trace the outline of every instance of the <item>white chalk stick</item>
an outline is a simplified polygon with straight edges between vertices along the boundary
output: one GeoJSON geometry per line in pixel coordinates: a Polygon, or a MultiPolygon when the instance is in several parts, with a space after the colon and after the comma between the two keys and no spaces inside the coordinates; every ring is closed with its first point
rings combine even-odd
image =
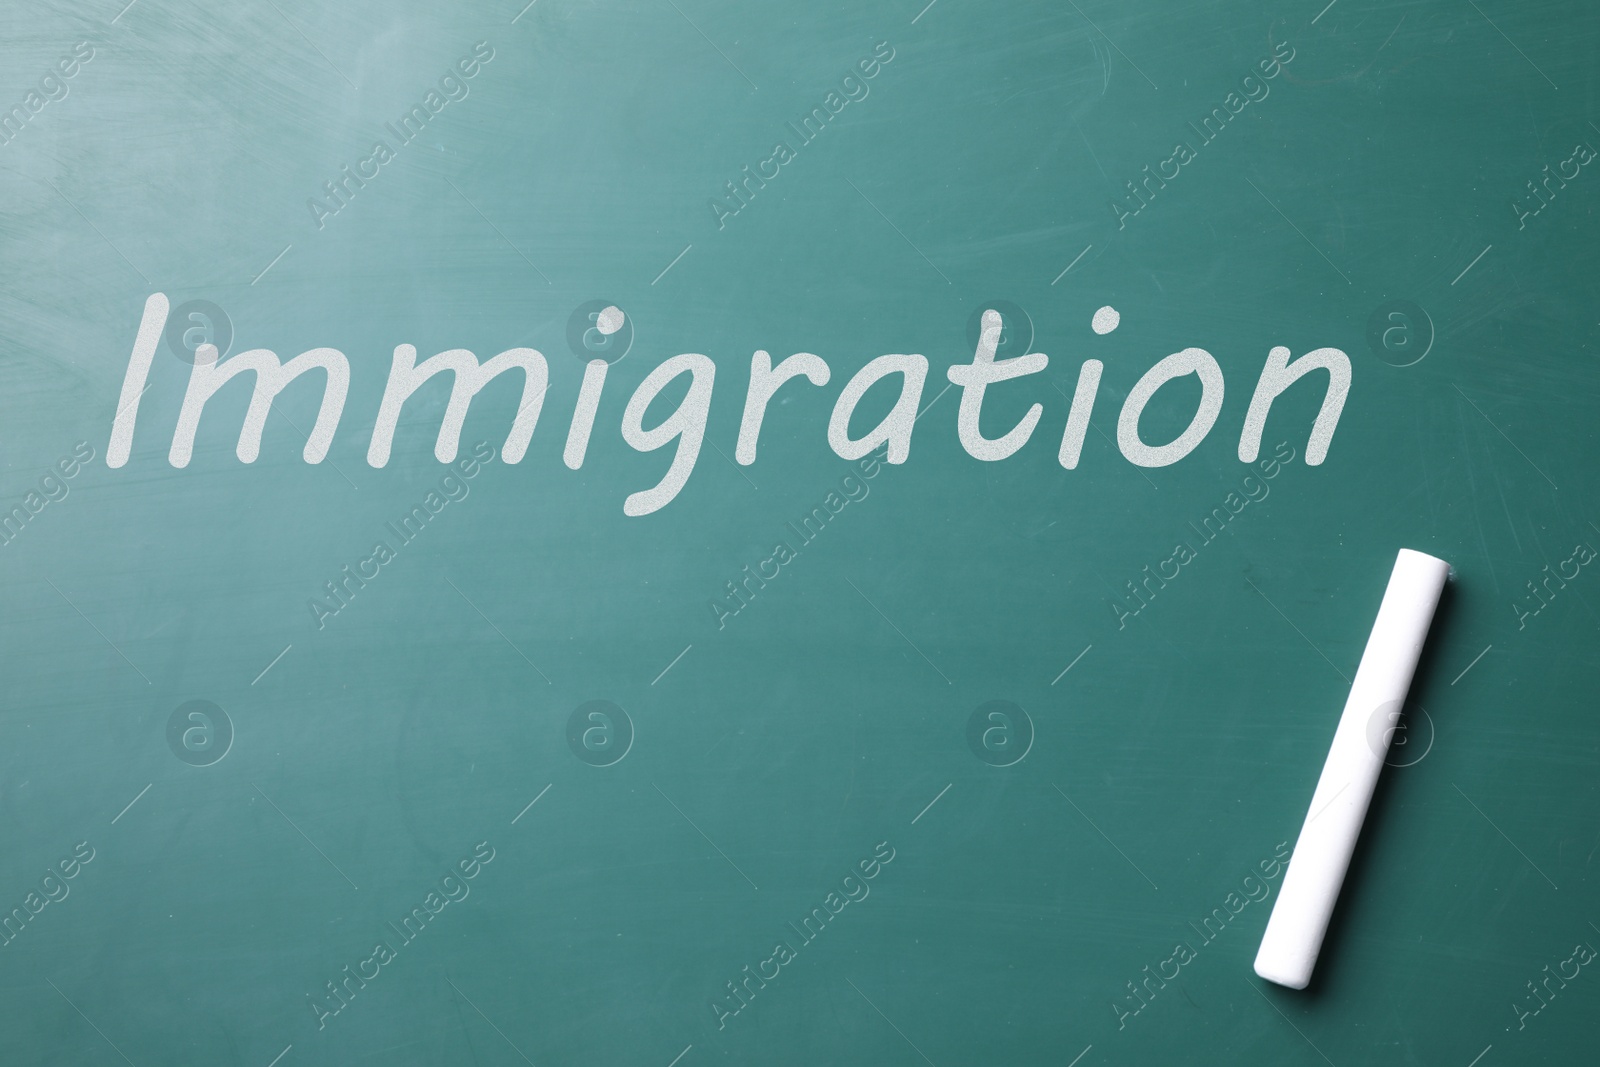
{"type": "Polygon", "coordinates": [[[1404,548],[1399,553],[1328,754],[1254,964],[1257,975],[1288,988],[1303,989],[1308,985],[1392,736],[1394,724],[1407,693],[1450,567],[1442,560],[1404,548]]]}

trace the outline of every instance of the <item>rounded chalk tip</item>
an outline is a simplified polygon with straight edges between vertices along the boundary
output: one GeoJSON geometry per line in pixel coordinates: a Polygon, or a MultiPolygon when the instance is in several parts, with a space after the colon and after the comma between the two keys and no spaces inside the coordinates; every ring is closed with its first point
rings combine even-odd
{"type": "Polygon", "coordinates": [[[1276,984],[1296,990],[1304,990],[1310,982],[1310,972],[1299,973],[1258,958],[1254,965],[1255,973],[1260,977],[1276,984]]]}
{"type": "Polygon", "coordinates": [[[1445,561],[1432,555],[1408,548],[1403,548],[1398,551],[1398,558],[1403,559],[1409,559],[1412,564],[1430,564],[1449,569],[1449,564],[1445,561]]]}

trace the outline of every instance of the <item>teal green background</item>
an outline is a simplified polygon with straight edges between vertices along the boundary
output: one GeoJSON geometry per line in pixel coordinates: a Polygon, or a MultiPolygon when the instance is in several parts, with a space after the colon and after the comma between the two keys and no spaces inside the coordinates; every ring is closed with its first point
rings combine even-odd
{"type": "MultiPolygon", "coordinates": [[[[1533,616],[1528,584],[1600,537],[1596,473],[1598,175],[1588,166],[1521,228],[1511,202],[1581,142],[1598,146],[1597,10],[1579,3],[1106,4],[587,2],[421,3],[11,5],[3,15],[0,109],[18,102],[80,40],[95,54],[0,152],[0,513],[83,441],[96,456],[1,549],[0,910],[10,912],[80,840],[96,855],[0,954],[4,1063],[774,1064],[1459,1063],[1581,1062],[1595,1044],[1600,980],[1587,969],[1518,1029],[1528,983],[1600,936],[1596,889],[1596,574],[1586,567],[1533,616]],[[1385,773],[1314,984],[1302,994],[1267,986],[1250,969],[1271,902],[1249,904],[1210,945],[1191,930],[1298,829],[1397,548],[1441,555],[1456,570],[1412,691],[1401,764],[1385,773]],[[494,353],[525,344],[549,359],[551,389],[526,459],[493,463],[322,630],[306,604],[445,475],[432,450],[448,390],[437,380],[408,405],[387,468],[364,460],[393,347],[494,353]],[[321,380],[299,381],[279,398],[254,465],[233,454],[250,390],[235,382],[209,405],[187,470],[166,459],[190,366],[159,349],[127,466],[108,470],[105,447],[142,306],[152,291],[224,308],[239,350],[338,347],[352,363],[351,393],[327,462],[301,459],[321,380]],[[709,605],[850,472],[825,441],[834,397],[870,358],[911,351],[932,364],[911,448],[722,629],[709,605]],[[1277,401],[1264,437],[1297,457],[1123,629],[1110,601],[1242,483],[1237,435],[1261,365],[1274,345],[1348,352],[1354,383],[1325,464],[1302,460],[1322,375],[1277,401]],[[718,368],[705,448],[679,498],[654,515],[624,518],[621,500],[659,480],[671,452],[635,453],[617,432],[628,395],[663,359],[704,352],[718,368]],[[1179,464],[1141,472],[1112,443],[1120,401],[1150,365],[1190,345],[1214,354],[1227,384],[1217,427],[1179,464]],[[1037,401],[1045,414],[1027,447],[997,464],[962,451],[944,368],[971,360],[968,318],[995,299],[1026,308],[1048,370],[990,389],[983,427],[998,434],[1037,401]],[[481,40],[495,50],[469,87],[319,230],[306,205],[481,40]],[[720,230],[709,203],[882,40],[895,50],[870,87],[720,230]],[[636,339],[611,372],[584,467],[560,462],[584,362],[566,346],[567,317],[594,298],[625,308],[636,339]],[[306,1004],[484,840],[496,858],[323,1029],[306,1004]],[[824,933],[720,1030],[710,1002],[885,840],[896,856],[824,933]],[[1284,41],[1294,60],[1122,230],[1109,203],[1284,41]],[[754,466],[731,463],[752,351],[819,353],[834,371],[826,388],[791,382],[771,407],[754,466]],[[1024,708],[1035,737],[1020,763],[991,767],[967,748],[968,716],[992,699],[1024,708]],[[568,717],[591,699],[619,704],[636,734],[624,760],[591,767],[568,747],[568,717]],[[224,708],[235,734],[225,759],[192,767],[167,745],[168,717],[195,698],[224,708]],[[1074,471],[1054,455],[1081,363],[1106,363],[1094,424],[1074,471]],[[1424,308],[1427,356],[1413,365],[1366,340],[1373,313],[1398,299],[1424,308]],[[1138,1014],[1118,1020],[1125,987],[1188,940],[1199,955],[1138,1014]],[[1116,333],[1088,329],[1103,304],[1122,313],[1116,333]]],[[[478,397],[461,440],[501,446],[521,390],[509,375],[478,397]]],[[[1176,434],[1199,393],[1189,381],[1164,389],[1143,423],[1148,441],[1176,434]]]]}

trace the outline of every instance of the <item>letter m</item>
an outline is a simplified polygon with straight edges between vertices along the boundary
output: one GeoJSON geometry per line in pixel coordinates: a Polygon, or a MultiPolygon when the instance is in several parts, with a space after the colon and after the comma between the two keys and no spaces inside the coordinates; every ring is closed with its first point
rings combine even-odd
{"type": "Polygon", "coordinates": [[[275,397],[299,375],[320,367],[327,377],[318,416],[302,453],[306,463],[319,464],[327,454],[346,399],[350,374],[347,358],[335,348],[312,349],[282,364],[276,354],[266,349],[249,350],[221,361],[213,344],[198,347],[168,457],[172,467],[186,468],[191,458],[195,437],[205,404],[233,377],[249,370],[256,374],[254,392],[242,426],[236,453],[241,462],[252,463],[258,456],[265,423],[275,397]]]}
{"type": "Polygon", "coordinates": [[[28,122],[31,116],[20,105],[14,107],[0,118],[0,126],[12,136],[16,136],[28,122]]]}
{"type": "Polygon", "coordinates": [[[489,381],[515,366],[524,371],[522,399],[501,452],[505,463],[517,463],[523,458],[536,425],[549,380],[545,357],[533,348],[511,348],[480,365],[473,353],[464,349],[444,351],[417,365],[414,345],[398,345],[394,351],[392,366],[368,450],[368,464],[380,468],[387,464],[401,409],[408,398],[433,376],[447,370],[453,373],[452,390],[436,441],[435,457],[446,464],[456,458],[460,436],[472,399],[489,381]]]}

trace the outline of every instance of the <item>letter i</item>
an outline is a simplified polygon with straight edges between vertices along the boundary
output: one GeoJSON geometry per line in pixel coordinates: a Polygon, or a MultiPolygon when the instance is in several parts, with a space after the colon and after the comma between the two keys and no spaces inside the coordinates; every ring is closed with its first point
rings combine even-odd
{"type": "Polygon", "coordinates": [[[1083,441],[1089,426],[1103,367],[1102,361],[1089,359],[1082,364],[1058,454],[1058,462],[1065,469],[1075,469],[1080,458],[1083,441]]]}
{"type": "Polygon", "coordinates": [[[579,469],[583,463],[608,369],[607,361],[595,358],[587,363],[563,455],[565,465],[574,470],[579,469]]]}

